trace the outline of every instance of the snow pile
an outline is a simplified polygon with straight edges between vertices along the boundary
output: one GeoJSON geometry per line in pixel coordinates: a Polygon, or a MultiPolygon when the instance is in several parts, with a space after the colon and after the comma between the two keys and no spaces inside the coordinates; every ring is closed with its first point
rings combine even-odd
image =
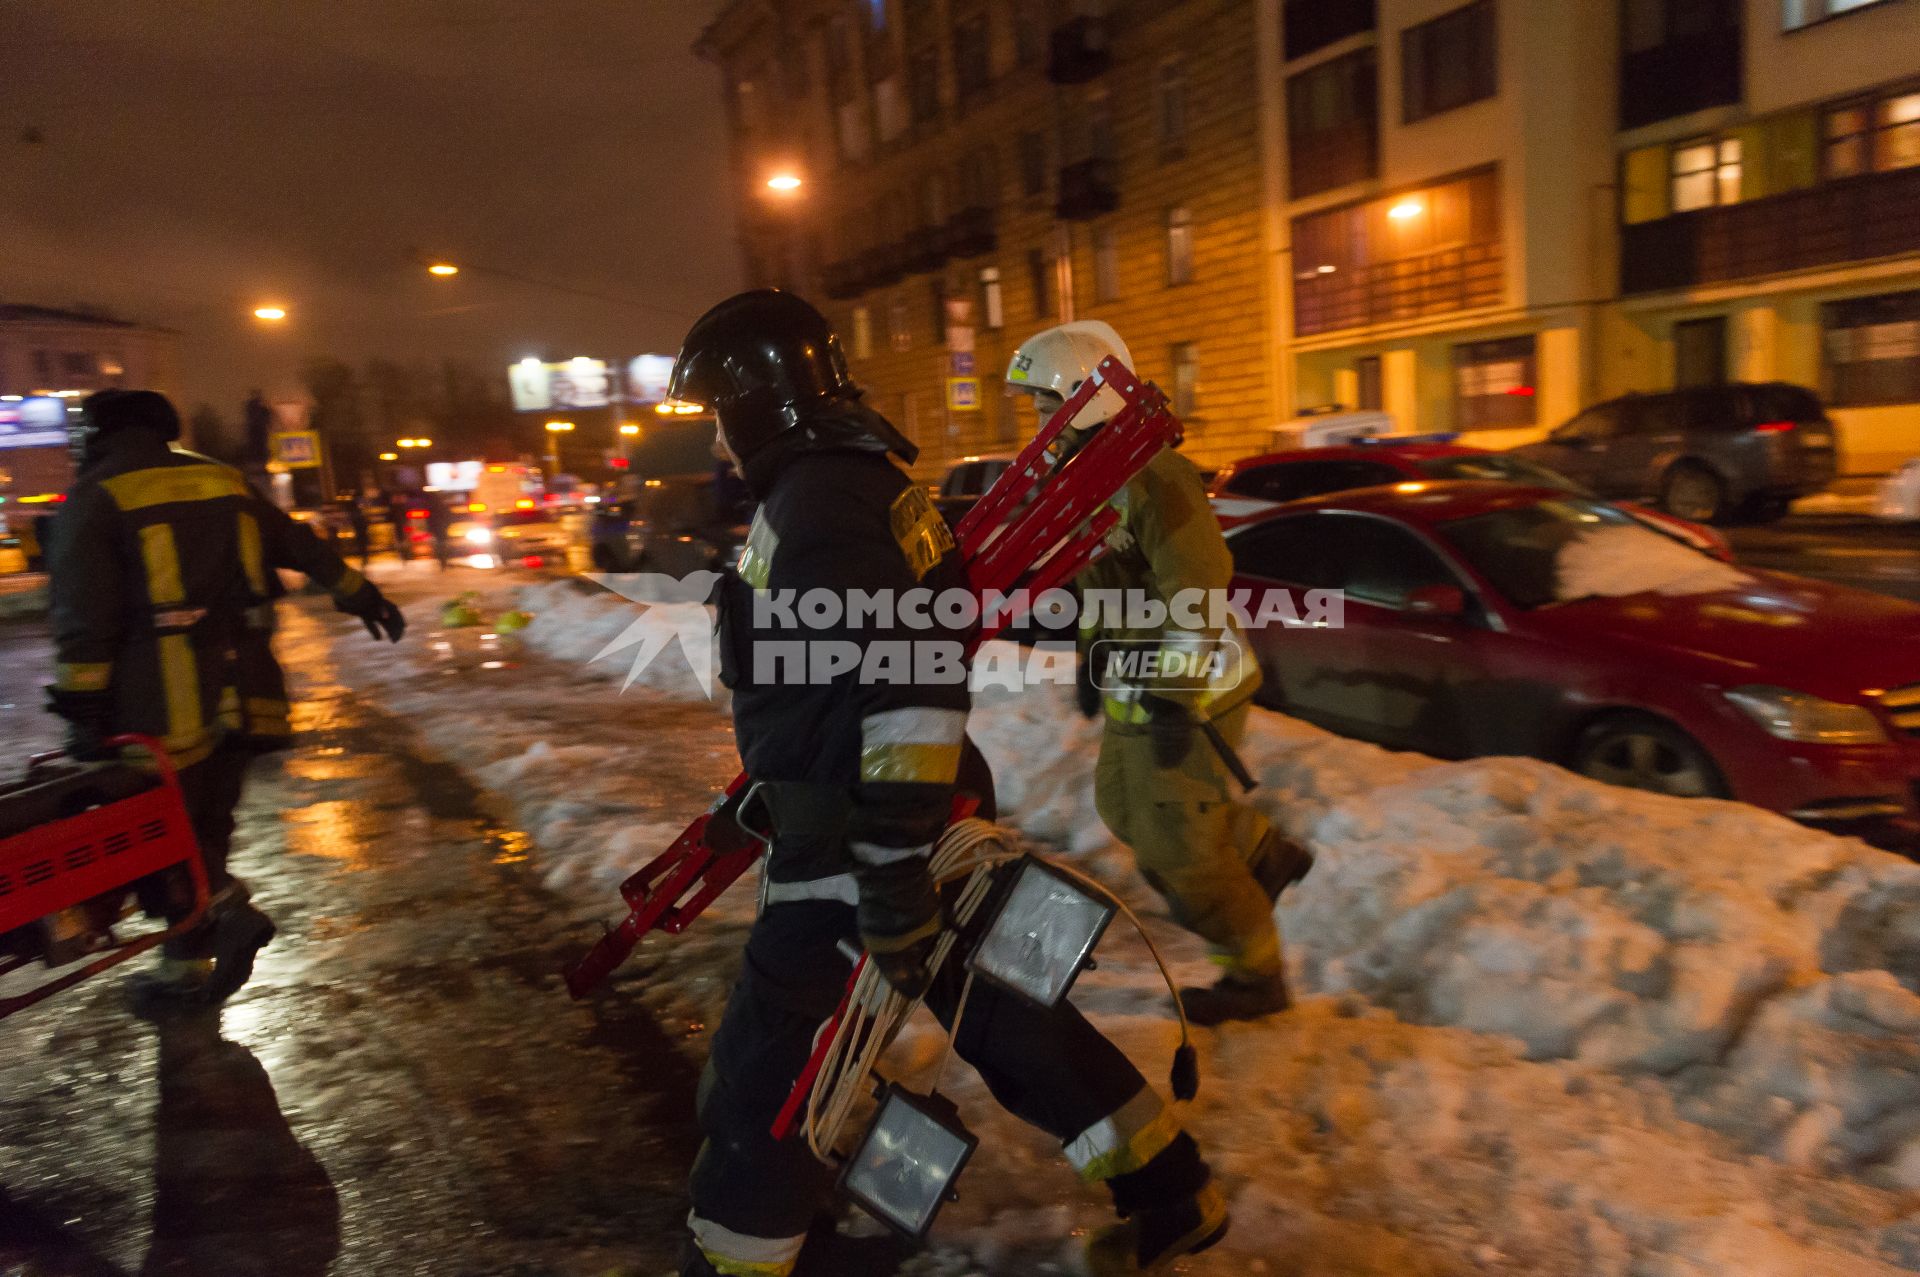
{"type": "MultiPolygon", "coordinates": [[[[1320,860],[1280,909],[1304,1005],[1284,1018],[1199,1035],[1206,1081],[1187,1117],[1237,1203],[1234,1233],[1184,1270],[1198,1277],[1257,1274],[1485,1273],[1565,1277],[1920,1273],[1920,867],[1735,803],[1673,800],[1603,787],[1540,763],[1505,758],[1447,765],[1339,738],[1257,711],[1243,753],[1263,784],[1255,799],[1320,860]]],[[[635,604],[566,583],[496,589],[489,603],[535,612],[523,661],[476,697],[447,697],[448,684],[491,677],[479,656],[416,655],[412,675],[392,674],[382,697],[511,807],[555,883],[600,917],[612,912],[608,886],[667,843],[734,769],[726,723],[685,671],[620,697],[626,660],[583,665],[635,620],[635,604]]],[[[1065,688],[981,691],[971,730],[994,767],[1003,817],[1077,859],[1142,906],[1183,980],[1208,978],[1199,944],[1173,928],[1094,814],[1091,779],[1101,729],[1077,717],[1065,688]]],[[[955,1064],[947,1077],[984,1152],[940,1228],[942,1247],[911,1270],[923,1274],[1074,1272],[1065,1234],[1101,1223],[1103,1207],[1059,1168],[1057,1148],[996,1110],[973,1074],[955,1064]]],[[[743,884],[685,937],[651,937],[620,978],[660,1012],[699,1027],[714,1024],[754,901],[743,884]]],[[[1161,1079],[1176,1033],[1145,947],[1116,926],[1074,998],[1154,1079],[1161,1079]]],[[[930,1075],[941,1053],[931,1024],[916,1023],[898,1047],[899,1076],[930,1075]]],[[[484,636],[425,635],[432,642],[485,643],[484,636]]]]}
{"type": "Polygon", "coordinates": [[[1754,579],[1741,569],[1709,557],[1667,535],[1634,523],[1598,527],[1563,546],[1556,557],[1556,597],[1564,601],[1593,597],[1621,597],[1643,593],[1670,595],[1706,594],[1750,585],[1754,579]]]}

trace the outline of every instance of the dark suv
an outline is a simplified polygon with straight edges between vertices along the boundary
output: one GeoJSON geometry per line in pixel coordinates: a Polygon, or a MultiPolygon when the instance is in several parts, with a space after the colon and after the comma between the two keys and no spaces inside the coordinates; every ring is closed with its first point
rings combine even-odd
{"type": "Polygon", "coordinates": [[[1515,454],[1573,478],[1600,495],[1616,499],[1652,499],[1670,514],[1698,522],[1741,520],[1771,522],[1784,516],[1793,500],[1825,489],[1836,473],[1835,428],[1814,392],[1787,383],[1739,384],[1629,396],[1598,404],[1555,430],[1546,441],[1512,450],[1515,454]]]}
{"type": "Polygon", "coordinates": [[[737,484],[720,484],[712,473],[667,476],[646,481],[638,495],[601,506],[592,521],[592,562],[601,571],[652,571],[680,577],[699,570],[722,568],[733,562],[744,540],[752,512],[751,501],[737,484]]]}

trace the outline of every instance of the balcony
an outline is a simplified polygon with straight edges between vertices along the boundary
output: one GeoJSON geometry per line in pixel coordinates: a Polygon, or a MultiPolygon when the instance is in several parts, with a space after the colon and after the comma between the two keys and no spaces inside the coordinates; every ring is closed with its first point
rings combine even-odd
{"type": "Polygon", "coordinates": [[[846,300],[857,298],[866,290],[865,262],[858,257],[850,259],[828,263],[821,268],[821,280],[823,291],[831,300],[846,300]]]}
{"type": "Polygon", "coordinates": [[[1814,188],[1622,227],[1621,287],[1624,294],[1639,294],[1742,280],[1800,270],[1920,252],[1920,167],[1826,183],[1814,188]]]}
{"type": "Polygon", "coordinates": [[[1304,57],[1318,50],[1358,34],[1373,30],[1376,23],[1375,0],[1285,0],[1284,13],[1285,58],[1290,61],[1304,57]]]}
{"type": "Polygon", "coordinates": [[[875,248],[862,255],[861,262],[864,268],[864,285],[869,290],[893,285],[904,279],[907,274],[905,242],[901,241],[875,248]]]}
{"type": "Polygon", "coordinates": [[[1503,245],[1495,241],[1465,245],[1384,263],[1318,271],[1295,280],[1296,334],[1303,337],[1327,332],[1414,320],[1499,304],[1505,298],[1503,245]]]}
{"type": "Polygon", "coordinates": [[[1104,18],[1083,15],[1057,26],[1051,33],[1047,74],[1051,82],[1060,85],[1072,85],[1086,83],[1106,73],[1113,64],[1107,22],[1104,18]]]}
{"type": "Polygon", "coordinates": [[[1094,158],[1063,166],[1059,171],[1059,193],[1055,214],[1062,220],[1079,221],[1091,220],[1114,211],[1119,207],[1117,167],[1112,159],[1094,158]]]}
{"type": "Polygon", "coordinates": [[[929,273],[939,269],[947,261],[948,251],[943,226],[922,227],[910,232],[899,247],[905,272],[916,274],[929,273]]]}
{"type": "Polygon", "coordinates": [[[959,210],[947,222],[944,231],[947,252],[953,257],[964,258],[990,253],[998,247],[995,209],[977,206],[959,210]]]}
{"type": "Polygon", "coordinates": [[[1630,129],[1716,106],[1738,103],[1742,99],[1743,40],[1736,14],[1727,24],[1694,37],[1679,39],[1643,51],[1623,53],[1620,63],[1620,127],[1630,129]]]}

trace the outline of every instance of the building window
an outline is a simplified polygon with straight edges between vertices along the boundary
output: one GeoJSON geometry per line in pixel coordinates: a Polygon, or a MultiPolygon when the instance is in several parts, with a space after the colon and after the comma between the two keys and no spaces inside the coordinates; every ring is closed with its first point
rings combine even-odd
{"type": "Polygon", "coordinates": [[[879,137],[882,142],[890,142],[905,134],[909,124],[908,111],[899,76],[894,74],[874,84],[874,101],[879,137]]]}
{"type": "Polygon", "coordinates": [[[946,281],[943,277],[936,275],[930,281],[929,297],[931,321],[931,330],[935,335],[936,344],[943,344],[946,340],[951,321],[947,313],[948,298],[946,281]]]}
{"type": "Polygon", "coordinates": [[[1360,411],[1380,411],[1383,407],[1383,361],[1379,355],[1360,357],[1356,363],[1356,409],[1360,411]]]}
{"type": "Polygon", "coordinates": [[[1681,213],[1739,201],[1742,182],[1742,143],[1739,137],[1703,139],[1678,145],[1671,151],[1671,205],[1673,213],[1681,213]]]}
{"type": "Polygon", "coordinates": [[[939,54],[935,48],[923,48],[913,54],[909,61],[910,102],[912,121],[916,124],[925,124],[936,120],[939,115],[939,54]]]}
{"type": "Polygon", "coordinates": [[[889,303],[888,322],[890,346],[896,352],[906,352],[912,349],[912,337],[910,319],[910,307],[905,294],[896,294],[889,303]]]}
{"type": "Polygon", "coordinates": [[[1920,91],[1907,91],[1864,102],[1856,102],[1828,110],[1824,116],[1824,175],[1831,179],[1856,176],[1870,172],[1885,172],[1920,164],[1920,91]]]}
{"type": "Polygon", "coordinates": [[[1726,383],[1727,322],[1723,315],[1697,319],[1677,322],[1674,327],[1676,365],[1675,384],[1677,388],[1713,387],[1726,383]]]}
{"type": "Polygon", "coordinates": [[[1027,261],[1031,302],[1036,319],[1043,320],[1052,314],[1051,286],[1053,277],[1053,267],[1046,253],[1041,249],[1036,248],[1028,250],[1027,261]]]}
{"type": "Polygon", "coordinates": [[[1376,176],[1378,143],[1376,51],[1370,47],[1339,58],[1288,79],[1287,90],[1291,195],[1297,199],[1376,176]]]}
{"type": "Polygon", "coordinates": [[[1175,415],[1184,419],[1192,417],[1197,411],[1198,389],[1198,366],[1197,347],[1195,343],[1183,342],[1174,345],[1171,350],[1172,380],[1172,407],[1175,415]]]}
{"type": "Polygon", "coordinates": [[[853,358],[862,360],[870,358],[873,352],[873,331],[871,311],[863,305],[853,308],[851,320],[852,350],[853,358]]]}
{"type": "Polygon", "coordinates": [[[1746,0],[1621,0],[1621,56],[1617,98],[1621,127],[1630,129],[1741,100],[1745,59],[1742,26],[1746,0]]]}
{"type": "Polygon", "coordinates": [[[1286,0],[1283,10],[1285,57],[1291,61],[1348,38],[1375,29],[1375,0],[1286,0]]]}
{"type": "Polygon", "coordinates": [[[1454,347],[1456,395],[1455,425],[1462,430],[1472,430],[1534,425],[1537,400],[1535,338],[1530,336],[1464,344],[1454,347]]]}
{"type": "Polygon", "coordinates": [[[983,328],[997,330],[1004,326],[1004,307],[1000,269],[996,267],[981,268],[979,275],[981,316],[983,328]]]}
{"type": "Polygon", "coordinates": [[[1184,285],[1192,282],[1194,275],[1193,248],[1193,230],[1191,210],[1185,206],[1178,206],[1168,210],[1166,217],[1166,277],[1168,286],[1184,285]]]}
{"type": "Polygon", "coordinates": [[[953,33],[953,52],[957,95],[962,102],[967,101],[988,87],[991,77],[990,46],[986,14],[979,12],[956,21],[953,33]]]}
{"type": "Polygon", "coordinates": [[[1093,233],[1095,301],[1102,303],[1116,301],[1119,296],[1119,255],[1118,238],[1113,226],[1108,223],[1095,226],[1093,233]]]}
{"type": "Polygon", "coordinates": [[[1827,19],[1871,7],[1886,0],[1783,0],[1783,30],[1790,31],[1827,19]]]}
{"type": "Polygon", "coordinates": [[[1482,0],[1405,31],[1402,37],[1403,88],[1403,121],[1410,123],[1492,97],[1497,93],[1497,14],[1493,0],[1482,0]]]}
{"type": "Polygon", "coordinates": [[[1833,406],[1850,407],[1920,403],[1920,290],[1833,302],[1823,307],[1828,402],[1833,406]]]}
{"type": "Polygon", "coordinates": [[[1498,170],[1488,168],[1418,189],[1303,216],[1293,221],[1296,333],[1302,336],[1373,324],[1404,321],[1498,304],[1505,295],[1498,170]]]}
{"type": "Polygon", "coordinates": [[[1162,64],[1158,72],[1156,117],[1160,157],[1165,161],[1182,157],[1186,153],[1188,122],[1188,86],[1186,70],[1182,63],[1175,61],[1162,64]]]}
{"type": "Polygon", "coordinates": [[[1043,196],[1047,187],[1047,149],[1045,136],[1038,131],[1021,133],[1019,140],[1019,154],[1023,195],[1029,197],[1043,196]]]}

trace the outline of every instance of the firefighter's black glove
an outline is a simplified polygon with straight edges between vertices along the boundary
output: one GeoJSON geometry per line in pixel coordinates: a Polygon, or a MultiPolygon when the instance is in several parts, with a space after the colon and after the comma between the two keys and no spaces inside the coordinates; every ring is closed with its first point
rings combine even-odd
{"type": "Polygon", "coordinates": [[[336,602],[337,609],[357,617],[363,621],[370,635],[377,640],[384,638],[397,643],[404,634],[406,623],[403,613],[370,582],[365,582],[352,594],[336,602]]]}
{"type": "Polygon", "coordinates": [[[940,899],[924,857],[914,856],[887,866],[864,866],[858,871],[859,897],[856,915],[862,943],[880,974],[895,991],[913,1000],[923,997],[931,983],[931,959],[944,924],[940,899]]]}
{"type": "Polygon", "coordinates": [[[1094,658],[1088,649],[1082,648],[1077,667],[1075,688],[1077,709],[1085,719],[1094,719],[1100,716],[1103,696],[1095,680],[1094,658]]]}
{"type": "Polygon", "coordinates": [[[71,757],[85,762],[110,757],[113,753],[102,743],[110,733],[112,705],[112,694],[107,691],[76,691],[48,687],[46,708],[66,721],[67,729],[64,748],[71,757]]]}
{"type": "Polygon", "coordinates": [[[1168,770],[1180,767],[1187,759],[1193,747],[1197,726],[1190,710],[1184,704],[1148,693],[1142,695],[1140,702],[1148,716],[1148,726],[1154,763],[1157,767],[1168,770]]]}

